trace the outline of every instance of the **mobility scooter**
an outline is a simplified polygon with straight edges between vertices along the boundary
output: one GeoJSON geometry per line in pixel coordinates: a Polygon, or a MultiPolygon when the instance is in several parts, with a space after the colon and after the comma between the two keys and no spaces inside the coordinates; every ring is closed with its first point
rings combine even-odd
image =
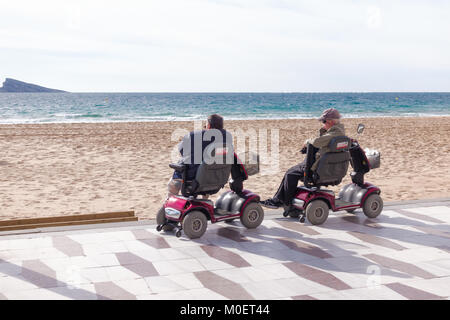
{"type": "MultiPolygon", "coordinates": [[[[309,144],[306,150],[306,162],[303,187],[299,187],[290,207],[285,208],[284,216],[300,217],[300,222],[305,222],[305,216],[312,225],[321,225],[326,221],[330,209],[334,211],[344,210],[350,213],[354,212],[357,208],[362,208],[365,215],[370,218],[376,218],[381,212],[383,208],[383,201],[380,195],[381,190],[373,184],[364,181],[364,175],[371,170],[380,166],[380,153],[376,151],[366,154],[355,139],[351,139],[345,136],[340,136],[332,139],[328,146],[330,151],[321,156],[315,170],[310,169],[315,161],[315,154],[318,149],[309,144]],[[353,183],[345,185],[340,191],[337,198],[334,191],[320,188],[324,186],[340,184],[348,169],[350,162],[354,170],[350,175],[353,183]]],[[[361,134],[364,129],[364,124],[358,124],[357,133],[361,134]]]]}
{"type": "MultiPolygon", "coordinates": [[[[213,143],[207,147],[211,149],[205,153],[203,161],[199,166],[194,180],[190,181],[186,179],[187,166],[183,164],[169,164],[171,168],[182,173],[181,195],[170,196],[157,214],[157,231],[170,231],[175,230],[177,238],[181,236],[181,230],[188,238],[193,239],[201,237],[206,232],[208,220],[212,223],[223,221],[230,222],[238,218],[246,228],[256,228],[261,224],[264,218],[264,212],[259,203],[260,197],[251,191],[243,189],[243,181],[248,178],[248,174],[243,164],[235,153],[226,145],[213,143]],[[197,198],[201,195],[206,196],[215,194],[223,188],[231,175],[232,179],[229,183],[231,190],[225,192],[217,199],[215,204],[211,200],[197,198]]],[[[259,161],[257,168],[259,172],[259,161]]]]}

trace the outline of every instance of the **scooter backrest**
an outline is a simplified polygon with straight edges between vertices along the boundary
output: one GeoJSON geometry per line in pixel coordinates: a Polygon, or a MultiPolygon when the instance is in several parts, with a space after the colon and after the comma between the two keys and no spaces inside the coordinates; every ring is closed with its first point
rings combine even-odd
{"type": "Polygon", "coordinates": [[[321,155],[315,171],[316,180],[315,182],[319,184],[339,184],[347,173],[350,160],[350,155],[349,151],[351,140],[345,136],[339,136],[332,139],[329,144],[327,153],[321,155]]]}
{"type": "Polygon", "coordinates": [[[223,187],[228,181],[234,161],[234,152],[232,144],[212,143],[205,150],[203,157],[203,161],[198,168],[196,173],[195,182],[194,193],[207,192],[215,193],[223,187]]]}
{"type": "Polygon", "coordinates": [[[351,144],[351,139],[345,136],[339,136],[332,138],[328,146],[329,150],[329,152],[340,152],[349,151],[351,144]]]}

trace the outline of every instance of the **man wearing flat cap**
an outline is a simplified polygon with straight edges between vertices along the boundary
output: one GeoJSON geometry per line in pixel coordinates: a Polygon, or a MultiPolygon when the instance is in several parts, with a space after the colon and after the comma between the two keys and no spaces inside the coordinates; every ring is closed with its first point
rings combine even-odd
{"type": "MultiPolygon", "coordinates": [[[[310,169],[315,170],[321,155],[325,154],[328,150],[328,146],[332,138],[339,136],[345,136],[345,131],[344,126],[339,122],[341,117],[337,109],[331,108],[324,111],[318,120],[322,122],[324,126],[319,130],[320,136],[315,138],[306,140],[302,150],[305,151],[308,143],[319,149],[316,155],[316,160],[310,169]]],[[[290,206],[291,203],[297,191],[297,185],[299,180],[303,180],[306,162],[306,158],[304,161],[294,166],[287,170],[277,191],[273,197],[261,202],[262,205],[271,208],[277,208],[283,206],[290,206]]]]}

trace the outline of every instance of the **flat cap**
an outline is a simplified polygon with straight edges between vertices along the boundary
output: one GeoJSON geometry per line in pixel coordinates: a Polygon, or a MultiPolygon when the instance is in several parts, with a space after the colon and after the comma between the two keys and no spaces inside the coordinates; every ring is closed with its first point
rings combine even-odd
{"type": "Polygon", "coordinates": [[[324,111],[318,120],[320,121],[327,120],[336,119],[340,119],[341,117],[341,116],[338,110],[333,108],[329,108],[324,111]]]}

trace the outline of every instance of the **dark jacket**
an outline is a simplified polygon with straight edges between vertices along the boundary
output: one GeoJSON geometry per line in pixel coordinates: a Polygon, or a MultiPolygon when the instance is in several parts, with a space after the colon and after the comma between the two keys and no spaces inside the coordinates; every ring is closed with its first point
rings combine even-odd
{"type": "Polygon", "coordinates": [[[315,147],[320,149],[316,154],[316,160],[311,168],[313,170],[317,169],[318,161],[321,156],[329,151],[328,145],[333,137],[340,136],[345,136],[345,129],[343,124],[340,123],[336,124],[326,131],[320,131],[320,136],[314,139],[310,139],[306,141],[310,143],[315,147]]]}
{"type": "MultiPolygon", "coordinates": [[[[208,145],[214,142],[227,144],[232,147],[233,141],[231,134],[225,130],[209,129],[210,130],[193,131],[184,137],[178,146],[182,158],[180,162],[188,165],[187,176],[187,180],[194,180],[198,167],[203,161],[203,154],[208,145]]],[[[175,172],[172,178],[181,179],[182,177],[179,172],[175,172]]]]}

